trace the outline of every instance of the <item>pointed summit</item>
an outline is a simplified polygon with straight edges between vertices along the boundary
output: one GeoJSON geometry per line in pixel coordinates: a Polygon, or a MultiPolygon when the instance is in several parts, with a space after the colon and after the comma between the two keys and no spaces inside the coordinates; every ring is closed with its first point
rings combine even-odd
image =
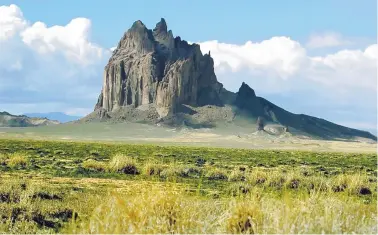
{"type": "Polygon", "coordinates": [[[160,18],[162,19],[156,24],[156,26],[153,31],[154,31],[154,33],[158,34],[163,33],[167,33],[167,26],[166,22],[164,18],[160,18]]]}
{"type": "Polygon", "coordinates": [[[239,89],[238,94],[239,96],[252,97],[256,97],[254,90],[247,84],[244,81],[239,89]]]}
{"type": "Polygon", "coordinates": [[[143,29],[147,27],[143,24],[143,22],[139,20],[138,20],[134,22],[131,28],[132,31],[132,29],[136,29],[140,28],[138,29],[143,29]]]}
{"type": "Polygon", "coordinates": [[[171,52],[174,47],[174,38],[171,30],[167,31],[167,26],[166,22],[164,18],[160,18],[162,19],[157,23],[155,28],[153,30],[153,34],[154,38],[160,45],[158,46],[158,50],[162,51],[165,54],[171,54],[171,52]]]}
{"type": "MultiPolygon", "coordinates": [[[[133,52],[144,54],[152,52],[154,49],[154,40],[151,31],[146,28],[142,21],[138,20],[133,23],[131,28],[125,33],[119,42],[117,48],[114,53],[115,55],[121,54],[125,54],[133,52]]],[[[115,59],[114,56],[111,60],[115,59]]]]}
{"type": "MultiPolygon", "coordinates": [[[[153,30],[147,29],[145,25],[139,20],[133,23],[132,27],[125,33],[118,46],[105,68],[103,88],[94,110],[104,110],[107,112],[114,112],[121,108],[130,107],[136,108],[142,105],[150,105],[157,113],[159,117],[164,117],[171,113],[174,113],[182,104],[197,105],[201,101],[204,105],[217,103],[221,103],[220,98],[220,85],[216,79],[213,66],[213,61],[208,58],[203,56],[198,45],[190,45],[185,41],[175,40],[171,30],[167,31],[167,24],[162,17],[153,30]]],[[[104,116],[100,112],[100,117],[104,116]]]]}

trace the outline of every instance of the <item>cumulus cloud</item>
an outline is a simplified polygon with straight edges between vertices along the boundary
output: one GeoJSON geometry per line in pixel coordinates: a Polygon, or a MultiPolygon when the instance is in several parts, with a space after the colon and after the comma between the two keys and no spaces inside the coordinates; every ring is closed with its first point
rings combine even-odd
{"type": "Polygon", "coordinates": [[[56,111],[54,105],[63,111],[76,110],[88,110],[93,104],[101,89],[102,80],[101,76],[103,67],[111,52],[90,41],[91,20],[84,18],[77,18],[70,21],[67,25],[47,27],[45,23],[41,22],[30,23],[24,18],[21,9],[15,5],[0,6],[0,47],[2,48],[0,56],[0,107],[9,107],[11,112],[19,113],[19,109],[33,107],[39,112],[56,111]]]}
{"type": "Polygon", "coordinates": [[[98,46],[93,44],[88,40],[91,24],[90,20],[85,18],[75,18],[65,26],[55,26],[48,28],[43,22],[37,22],[24,30],[21,34],[22,39],[24,43],[41,54],[56,53],[62,53],[66,58],[68,60],[85,65],[91,64],[96,62],[103,57],[104,50],[98,46]]]}
{"type": "MultiPolygon", "coordinates": [[[[203,53],[210,51],[213,58],[215,69],[221,74],[227,72],[242,72],[249,73],[248,80],[255,82],[265,82],[270,79],[281,80],[289,80],[284,82],[290,84],[293,89],[301,88],[296,85],[297,79],[322,86],[326,86],[330,89],[348,89],[353,92],[353,88],[359,88],[376,91],[376,81],[378,50],[378,44],[372,45],[363,50],[342,50],[336,53],[323,56],[312,57],[307,54],[306,49],[297,42],[285,37],[273,37],[271,39],[255,43],[249,41],[242,45],[228,44],[215,41],[199,42],[200,46],[203,53]]],[[[225,78],[222,80],[227,84],[229,81],[225,78]]],[[[245,78],[240,78],[240,83],[245,78]]]]}
{"type": "Polygon", "coordinates": [[[14,35],[25,27],[26,27],[27,23],[23,17],[23,13],[22,12],[17,6],[12,4],[13,5],[7,6],[0,6],[0,41],[2,40],[6,40],[14,36],[14,35]]]}
{"type": "Polygon", "coordinates": [[[335,47],[349,45],[353,43],[351,41],[344,38],[340,34],[333,32],[327,32],[325,33],[319,34],[315,34],[311,35],[306,45],[307,45],[308,48],[318,48],[335,47]]]}
{"type": "Polygon", "coordinates": [[[259,43],[252,43],[250,40],[243,45],[237,45],[222,43],[217,42],[219,41],[211,41],[200,43],[201,51],[211,51],[211,55],[215,58],[215,66],[217,67],[223,64],[228,64],[233,71],[241,70],[244,67],[254,70],[255,69],[268,70],[285,79],[296,72],[298,70],[305,55],[305,50],[301,47],[299,43],[294,41],[287,37],[274,37],[269,40],[266,40],[259,43]]]}

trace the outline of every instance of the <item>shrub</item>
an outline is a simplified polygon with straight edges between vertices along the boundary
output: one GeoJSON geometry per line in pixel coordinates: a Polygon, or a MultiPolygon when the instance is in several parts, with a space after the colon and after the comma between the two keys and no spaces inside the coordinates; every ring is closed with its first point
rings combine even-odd
{"type": "Polygon", "coordinates": [[[97,150],[91,150],[89,153],[93,156],[99,156],[100,154],[101,153],[97,150]]]}
{"type": "Polygon", "coordinates": [[[228,178],[227,173],[225,171],[218,169],[211,169],[207,172],[206,176],[208,179],[213,180],[227,180],[228,178]]]}
{"type": "Polygon", "coordinates": [[[264,184],[267,180],[268,176],[267,172],[264,171],[260,169],[256,168],[254,168],[248,176],[248,181],[252,183],[253,185],[264,184]]]}
{"type": "Polygon", "coordinates": [[[199,167],[183,166],[180,169],[180,174],[184,177],[198,177],[200,176],[202,171],[199,167]]]}
{"type": "Polygon", "coordinates": [[[230,181],[245,181],[246,179],[245,174],[244,172],[239,170],[240,169],[237,169],[233,170],[230,174],[230,175],[228,179],[230,181]]]}
{"type": "Polygon", "coordinates": [[[26,168],[26,167],[28,163],[28,157],[25,155],[21,155],[17,154],[19,155],[13,155],[8,159],[7,164],[9,167],[14,168],[26,168]]]}
{"type": "Polygon", "coordinates": [[[360,195],[368,195],[372,194],[371,190],[367,187],[366,186],[362,186],[357,188],[357,193],[360,195]]]}
{"type": "Polygon", "coordinates": [[[131,157],[120,154],[118,154],[114,156],[109,163],[109,170],[113,172],[118,172],[126,174],[139,174],[139,169],[138,171],[137,165],[135,159],[131,158],[131,157]]]}
{"type": "Polygon", "coordinates": [[[104,172],[107,168],[106,164],[104,162],[100,162],[92,159],[89,159],[82,163],[82,167],[89,170],[93,170],[97,171],[104,172]]]}

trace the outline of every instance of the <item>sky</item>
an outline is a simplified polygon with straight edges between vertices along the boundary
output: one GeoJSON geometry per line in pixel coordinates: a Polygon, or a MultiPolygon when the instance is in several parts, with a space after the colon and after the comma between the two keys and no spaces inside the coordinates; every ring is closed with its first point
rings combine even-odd
{"type": "Polygon", "coordinates": [[[377,121],[377,60],[378,56],[377,33],[377,2],[372,0],[356,1],[347,0],[289,1],[265,0],[204,1],[194,0],[189,2],[168,0],[160,1],[124,1],[56,0],[12,1],[0,0],[0,109],[16,114],[42,112],[62,112],[72,115],[85,115],[92,111],[101,89],[103,69],[111,55],[111,48],[116,46],[123,33],[137,20],[141,20],[148,28],[153,28],[163,16],[174,35],[191,42],[198,43],[205,54],[210,50],[215,63],[215,70],[218,80],[228,89],[236,92],[243,81],[250,85],[257,94],[294,113],[304,113],[322,118],[344,125],[376,133],[377,121]]]}

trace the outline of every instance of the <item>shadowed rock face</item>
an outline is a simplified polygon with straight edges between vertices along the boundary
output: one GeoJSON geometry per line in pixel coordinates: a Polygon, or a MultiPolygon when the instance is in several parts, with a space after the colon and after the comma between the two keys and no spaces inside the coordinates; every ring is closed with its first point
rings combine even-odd
{"type": "Polygon", "coordinates": [[[195,106],[209,104],[222,105],[222,100],[218,97],[223,85],[217,81],[214,71],[214,63],[212,58],[208,55],[202,55],[199,45],[195,44],[190,45],[179,37],[174,38],[172,32],[167,30],[167,25],[164,19],[156,24],[155,29],[151,30],[147,29],[141,21],[136,21],[128,31],[123,36],[105,68],[103,78],[103,87],[94,110],[102,108],[109,112],[117,109],[123,106],[129,106],[136,107],[148,104],[155,104],[158,112],[161,116],[165,116],[176,111],[177,107],[181,104],[186,104],[195,106]]]}

